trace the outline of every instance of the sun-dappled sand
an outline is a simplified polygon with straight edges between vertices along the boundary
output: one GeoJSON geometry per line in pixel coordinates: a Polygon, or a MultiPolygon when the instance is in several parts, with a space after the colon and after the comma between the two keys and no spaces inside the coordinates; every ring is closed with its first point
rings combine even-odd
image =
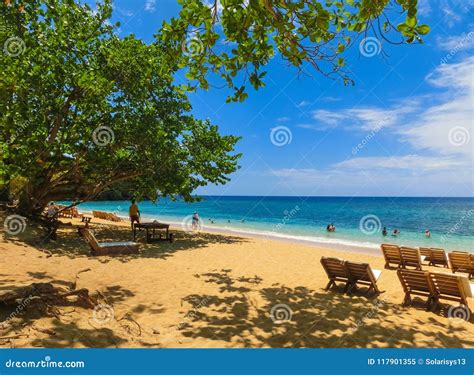
{"type": "MultiPolygon", "coordinates": [[[[44,311],[22,307],[0,309],[0,322],[4,322],[0,334],[0,347],[317,347],[474,347],[474,316],[468,321],[446,317],[449,304],[434,312],[426,312],[420,299],[412,307],[402,307],[403,293],[395,270],[384,270],[378,284],[383,293],[376,297],[366,298],[363,287],[351,296],[343,294],[340,287],[325,292],[327,278],[320,263],[321,256],[335,256],[355,261],[368,262],[375,269],[383,269],[384,262],[381,256],[330,250],[296,243],[212,233],[187,233],[175,230],[175,241],[141,245],[141,254],[110,257],[90,257],[88,244],[77,233],[77,228],[73,226],[58,230],[58,239],[45,244],[37,244],[35,234],[27,230],[18,237],[7,236],[2,231],[0,243],[0,292],[35,283],[50,283],[61,288],[88,289],[90,294],[100,296],[101,304],[94,310],[76,306],[58,306],[44,311]]],[[[95,219],[92,226],[99,241],[130,241],[131,233],[128,223],[114,224],[95,219]]],[[[424,267],[430,270],[451,272],[438,267],[424,267]]]]}

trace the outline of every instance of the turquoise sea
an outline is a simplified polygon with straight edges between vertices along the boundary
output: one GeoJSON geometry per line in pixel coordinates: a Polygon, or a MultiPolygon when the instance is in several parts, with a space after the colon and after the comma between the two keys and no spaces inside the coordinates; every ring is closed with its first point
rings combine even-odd
{"type": "MultiPolygon", "coordinates": [[[[342,197],[295,197],[203,196],[201,201],[196,203],[174,202],[168,199],[161,199],[155,203],[148,201],[138,202],[144,220],[156,220],[183,225],[184,229],[190,228],[190,215],[197,211],[201,219],[204,229],[209,230],[216,229],[283,238],[310,241],[318,244],[374,248],[385,242],[413,246],[440,247],[449,250],[462,250],[474,252],[474,198],[342,197]],[[328,223],[334,223],[336,231],[328,234],[326,227],[328,223]],[[382,229],[385,225],[390,233],[385,238],[382,234],[382,229]],[[401,232],[396,238],[391,235],[395,227],[401,232]],[[426,238],[424,233],[427,228],[431,231],[431,238],[426,238]]],[[[100,210],[114,212],[120,216],[128,216],[129,201],[97,201],[80,204],[79,209],[85,211],[100,210]]]]}

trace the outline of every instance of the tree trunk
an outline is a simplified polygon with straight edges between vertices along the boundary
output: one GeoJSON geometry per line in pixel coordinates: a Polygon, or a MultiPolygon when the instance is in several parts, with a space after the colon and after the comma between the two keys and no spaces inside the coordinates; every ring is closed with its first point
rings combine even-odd
{"type": "Polygon", "coordinates": [[[10,200],[10,194],[9,183],[4,183],[6,184],[0,185],[0,202],[9,202],[10,200]]]}
{"type": "Polygon", "coordinates": [[[47,199],[39,197],[38,191],[28,183],[28,185],[21,191],[18,204],[16,208],[17,213],[23,216],[32,218],[40,216],[48,203],[47,199]]]}

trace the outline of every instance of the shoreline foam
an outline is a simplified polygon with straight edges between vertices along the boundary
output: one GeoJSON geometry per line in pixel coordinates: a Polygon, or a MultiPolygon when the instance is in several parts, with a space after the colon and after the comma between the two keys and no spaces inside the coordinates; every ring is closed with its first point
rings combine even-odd
{"type": "MultiPolygon", "coordinates": [[[[381,244],[353,241],[342,239],[291,235],[272,231],[263,231],[237,228],[228,226],[211,226],[203,224],[200,231],[207,233],[224,234],[234,236],[241,236],[251,238],[264,239],[301,244],[317,247],[326,247],[334,250],[382,256],[379,250],[381,244]]],[[[172,229],[183,231],[187,231],[183,229],[182,222],[170,220],[166,218],[166,223],[170,224],[172,229]]],[[[161,221],[151,215],[142,215],[142,218],[153,221],[154,220],[161,221]]],[[[128,220],[128,216],[116,214],[120,218],[128,220]]],[[[92,215],[92,211],[84,210],[81,212],[92,215]]]]}

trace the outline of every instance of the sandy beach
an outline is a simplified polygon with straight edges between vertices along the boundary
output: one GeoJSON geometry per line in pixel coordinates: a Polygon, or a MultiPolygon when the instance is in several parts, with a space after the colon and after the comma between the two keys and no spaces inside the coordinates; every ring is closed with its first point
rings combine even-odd
{"type": "MultiPolygon", "coordinates": [[[[141,251],[139,255],[91,257],[89,246],[76,232],[80,221],[72,220],[73,226],[59,229],[57,240],[41,245],[35,244],[35,234],[27,230],[19,236],[8,236],[2,230],[0,244],[0,292],[35,283],[49,283],[62,288],[87,288],[90,294],[100,296],[102,311],[73,306],[59,306],[51,311],[41,312],[27,308],[0,308],[0,347],[167,347],[190,348],[230,347],[234,348],[347,347],[353,348],[384,347],[474,347],[473,317],[468,321],[446,317],[449,304],[434,312],[426,312],[420,300],[410,307],[402,307],[403,293],[395,270],[385,270],[382,255],[321,248],[298,243],[215,233],[186,233],[175,229],[175,241],[145,244],[141,238],[141,251]],[[370,264],[374,269],[384,270],[378,283],[383,292],[377,297],[366,297],[362,288],[351,296],[344,295],[341,287],[326,291],[327,278],[320,264],[320,256],[334,256],[370,264]]],[[[118,224],[94,219],[92,226],[99,241],[132,240],[128,222],[118,224]]],[[[424,266],[429,270],[451,272],[447,269],[424,266]]]]}

